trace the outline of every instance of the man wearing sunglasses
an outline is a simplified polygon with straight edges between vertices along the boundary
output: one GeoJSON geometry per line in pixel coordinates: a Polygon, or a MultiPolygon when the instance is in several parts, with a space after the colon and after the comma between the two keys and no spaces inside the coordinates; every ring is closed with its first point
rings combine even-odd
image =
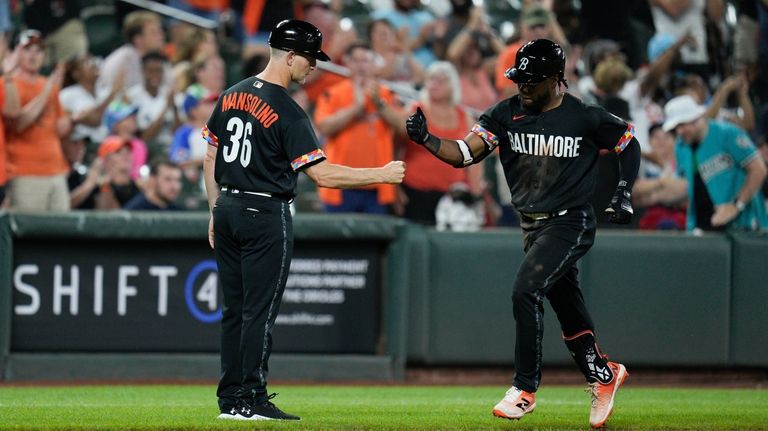
{"type": "Polygon", "coordinates": [[[578,99],[560,90],[568,87],[564,77],[565,55],[560,45],[546,39],[537,39],[521,47],[517,53],[514,66],[506,71],[506,77],[517,84],[520,94],[501,101],[486,111],[463,140],[442,139],[429,133],[425,117],[419,109],[407,119],[406,128],[411,139],[426,148],[441,160],[456,167],[464,167],[479,162],[497,147],[515,208],[519,213],[524,236],[525,255],[513,284],[513,311],[516,321],[515,376],[513,385],[492,411],[495,416],[508,419],[519,419],[534,410],[541,377],[543,322],[543,300],[548,299],[560,322],[564,340],[577,365],[589,384],[592,395],[591,427],[602,427],[612,411],[615,393],[628,375],[624,365],[608,361],[599,350],[595,341],[594,326],[578,284],[576,263],[593,245],[596,227],[594,211],[588,202],[597,178],[596,164],[601,149],[619,153],[620,180],[607,212],[611,214],[610,222],[628,224],[633,213],[630,194],[639,167],[640,147],[633,135],[633,126],[597,106],[586,105],[578,99]]]}

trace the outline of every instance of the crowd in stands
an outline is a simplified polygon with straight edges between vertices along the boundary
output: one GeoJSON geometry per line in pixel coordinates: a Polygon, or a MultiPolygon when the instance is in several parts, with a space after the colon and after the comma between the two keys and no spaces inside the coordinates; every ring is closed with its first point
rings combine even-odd
{"type": "MultiPolygon", "coordinates": [[[[282,19],[297,18],[313,22],[324,34],[324,48],[333,64],[320,64],[304,85],[288,89],[296,101],[309,112],[329,160],[354,167],[379,166],[394,158],[407,162],[406,176],[401,186],[384,185],[357,190],[314,189],[304,180],[298,211],[353,212],[396,215],[441,229],[467,230],[516,225],[517,219],[496,153],[467,169],[455,169],[440,162],[405,136],[405,118],[421,107],[435,135],[462,140],[482,111],[517,92],[517,86],[503,75],[520,47],[532,39],[548,38],[560,44],[567,54],[564,90],[633,123],[644,155],[634,192],[635,226],[641,229],[719,230],[702,219],[717,218],[719,204],[735,197],[718,195],[710,177],[727,174],[734,181],[762,181],[755,199],[763,207],[745,229],[767,229],[768,184],[750,164],[755,158],[768,165],[768,0],[522,0],[515,9],[505,2],[458,0],[304,0],[168,0],[162,3],[208,20],[216,26],[204,28],[117,1],[24,0],[0,3],[0,56],[2,63],[0,142],[0,208],[24,211],[112,210],[208,210],[201,171],[206,145],[200,132],[225,87],[259,72],[267,62],[269,30],[282,19]],[[89,29],[87,18],[96,6],[110,9],[123,39],[100,58],[94,52],[99,34],[89,29]],[[697,166],[698,144],[716,135],[735,143],[723,146],[722,166],[697,166]],[[702,129],[686,129],[691,112],[700,113],[702,129]],[[693,153],[680,150],[684,140],[693,142],[693,153]]],[[[617,176],[614,156],[606,153],[598,161],[601,177],[617,176]]],[[[602,212],[615,188],[611,186],[592,197],[597,214],[602,212]]]]}

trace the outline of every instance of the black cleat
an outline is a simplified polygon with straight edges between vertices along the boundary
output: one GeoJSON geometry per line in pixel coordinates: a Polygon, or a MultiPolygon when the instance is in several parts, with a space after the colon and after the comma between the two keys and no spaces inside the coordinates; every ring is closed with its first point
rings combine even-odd
{"type": "Polygon", "coordinates": [[[270,400],[274,398],[278,394],[274,393],[269,395],[266,400],[259,402],[254,399],[241,399],[238,413],[235,418],[239,420],[300,420],[300,417],[286,413],[281,410],[274,404],[270,400]]]}

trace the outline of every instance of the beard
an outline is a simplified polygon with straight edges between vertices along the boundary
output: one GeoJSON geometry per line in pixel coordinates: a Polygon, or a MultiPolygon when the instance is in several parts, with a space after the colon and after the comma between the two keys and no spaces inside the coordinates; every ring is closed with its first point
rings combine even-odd
{"type": "Polygon", "coordinates": [[[521,97],[530,97],[531,99],[527,101],[521,98],[522,106],[532,111],[540,112],[551,100],[550,96],[551,95],[547,92],[537,96],[525,96],[521,93],[521,97]]]}

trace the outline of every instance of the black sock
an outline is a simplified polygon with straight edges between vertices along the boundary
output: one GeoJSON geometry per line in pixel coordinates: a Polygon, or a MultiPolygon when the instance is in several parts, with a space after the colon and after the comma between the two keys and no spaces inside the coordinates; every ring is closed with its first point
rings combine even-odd
{"type": "Polygon", "coordinates": [[[599,382],[603,384],[610,383],[614,377],[612,370],[608,367],[606,358],[600,353],[595,341],[594,335],[590,330],[571,338],[565,338],[566,345],[577,365],[586,378],[589,383],[599,382]]]}

